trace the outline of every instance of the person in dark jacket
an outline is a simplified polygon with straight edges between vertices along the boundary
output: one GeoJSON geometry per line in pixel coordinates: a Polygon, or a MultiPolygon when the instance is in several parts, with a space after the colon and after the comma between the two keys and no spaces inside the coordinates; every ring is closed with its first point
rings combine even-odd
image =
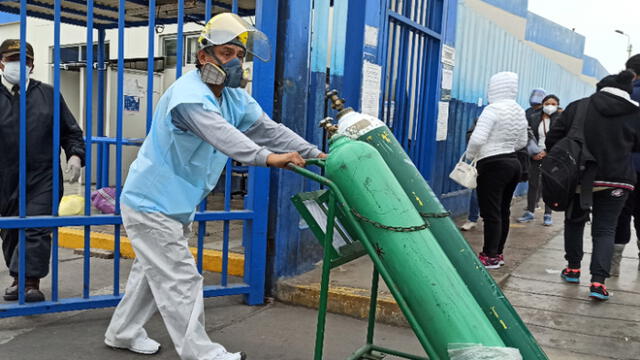
{"type": "Polygon", "coordinates": [[[537,88],[532,90],[529,101],[530,107],[524,111],[527,118],[531,117],[534,113],[538,112],[538,113],[542,112],[543,102],[542,100],[546,97],[546,90],[539,88],[537,88]]]}
{"type": "MultiPolygon", "coordinates": [[[[640,236],[640,189],[636,188],[630,195],[622,211],[618,220],[611,270],[611,276],[618,276],[620,272],[620,265],[624,249],[631,239],[631,219],[633,215],[633,221],[636,232],[636,236],[640,236]]],[[[640,53],[630,57],[626,63],[626,68],[635,72],[636,77],[633,83],[633,91],[630,97],[634,100],[640,102],[640,53]]],[[[633,168],[635,169],[637,177],[640,178],[640,153],[633,153],[633,168]]],[[[640,237],[637,241],[638,247],[640,250],[640,237]]],[[[640,271],[640,262],[637,269],[640,271]]]]}
{"type": "MultiPolygon", "coordinates": [[[[61,169],[52,169],[54,98],[53,88],[34,79],[27,79],[26,91],[27,137],[26,210],[28,216],[52,215],[53,171],[59,171],[62,179],[61,169]]],[[[20,72],[25,71],[30,74],[33,68],[33,48],[27,43],[27,68],[21,70],[19,61],[20,45],[19,40],[6,40],[0,46],[0,51],[2,75],[0,89],[0,166],[0,216],[17,216],[19,209],[19,148],[20,72]]],[[[44,301],[44,295],[39,289],[39,280],[48,274],[51,245],[51,228],[32,228],[25,231],[26,247],[26,270],[25,293],[27,302],[44,301]]],[[[71,174],[71,180],[75,182],[79,178],[85,155],[85,147],[82,131],[60,95],[60,143],[68,159],[68,170],[71,174]]],[[[12,284],[5,290],[4,297],[6,301],[18,300],[18,229],[2,229],[0,233],[4,258],[13,280],[12,284]]],[[[62,180],[58,191],[61,197],[63,192],[62,180]]]]}
{"type": "MultiPolygon", "coordinates": [[[[528,172],[529,176],[528,180],[527,209],[521,218],[516,220],[521,223],[525,223],[533,221],[535,217],[534,213],[541,196],[541,176],[540,167],[543,159],[546,155],[546,149],[545,142],[547,133],[560,114],[559,106],[560,102],[558,97],[552,94],[546,96],[542,101],[543,108],[541,112],[534,112],[527,118],[529,127],[532,131],[538,150],[535,154],[531,156],[528,172]]],[[[550,207],[545,205],[545,209],[543,219],[543,225],[548,226],[552,226],[552,211],[550,207]]]]}
{"type": "MultiPolygon", "coordinates": [[[[546,143],[547,149],[551,150],[556,143],[567,135],[576,116],[576,112],[581,102],[588,102],[584,123],[584,138],[587,149],[595,159],[597,166],[593,183],[592,226],[593,249],[590,268],[591,276],[590,297],[600,300],[607,300],[609,295],[604,283],[609,274],[614,244],[615,232],[618,219],[629,193],[633,191],[636,181],[636,173],[632,166],[632,152],[640,150],[640,108],[638,103],[629,97],[633,90],[632,84],[635,74],[630,71],[624,71],[619,74],[605,77],[598,84],[598,91],[590,97],[571,103],[552,127],[547,135],[546,143]]],[[[576,194],[570,209],[566,212],[564,233],[565,247],[565,258],[569,265],[562,271],[561,276],[566,282],[579,283],[580,269],[583,254],[583,236],[585,224],[589,217],[589,211],[581,208],[580,195],[576,194]]]]}

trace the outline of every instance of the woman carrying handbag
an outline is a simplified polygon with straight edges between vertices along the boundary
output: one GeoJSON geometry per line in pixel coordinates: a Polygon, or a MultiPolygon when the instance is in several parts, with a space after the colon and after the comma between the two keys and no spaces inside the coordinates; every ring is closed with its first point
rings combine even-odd
{"type": "Polygon", "coordinates": [[[524,110],[516,103],[518,76],[512,72],[501,72],[492,76],[489,83],[488,94],[489,105],[483,110],[472,134],[464,157],[477,165],[477,190],[480,212],[484,222],[484,246],[479,258],[485,267],[491,269],[499,268],[504,262],[503,252],[509,230],[510,206],[513,193],[521,176],[521,166],[515,151],[527,146],[527,122],[524,110]]]}

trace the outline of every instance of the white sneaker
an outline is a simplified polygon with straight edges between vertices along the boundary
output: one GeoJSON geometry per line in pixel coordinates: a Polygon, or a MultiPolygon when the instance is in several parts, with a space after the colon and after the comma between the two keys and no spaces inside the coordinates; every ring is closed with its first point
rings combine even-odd
{"type": "Polygon", "coordinates": [[[246,354],[243,352],[233,353],[229,353],[227,352],[215,358],[215,360],[246,360],[247,358],[246,354]]]}
{"type": "Polygon", "coordinates": [[[477,222],[474,222],[468,221],[460,227],[460,230],[465,231],[469,231],[473,229],[477,226],[477,222]]]}
{"type": "Polygon", "coordinates": [[[127,345],[118,344],[106,338],[105,338],[104,342],[107,346],[118,349],[124,349],[140,354],[144,354],[149,355],[157,353],[159,350],[161,345],[156,341],[148,337],[143,339],[137,339],[133,340],[131,344],[127,345]]]}

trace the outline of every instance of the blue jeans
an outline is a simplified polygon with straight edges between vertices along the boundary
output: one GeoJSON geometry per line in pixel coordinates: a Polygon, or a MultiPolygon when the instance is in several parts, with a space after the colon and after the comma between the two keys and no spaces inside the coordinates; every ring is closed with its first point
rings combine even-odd
{"type": "Polygon", "coordinates": [[[473,189],[471,193],[469,204],[468,217],[468,221],[473,222],[477,222],[479,218],[479,207],[478,202],[477,193],[475,189],[473,189]]]}

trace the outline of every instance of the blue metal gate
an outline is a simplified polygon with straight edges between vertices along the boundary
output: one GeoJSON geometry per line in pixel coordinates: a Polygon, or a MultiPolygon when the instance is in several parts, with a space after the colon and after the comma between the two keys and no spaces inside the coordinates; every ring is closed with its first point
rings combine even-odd
{"type": "Polygon", "coordinates": [[[383,68],[383,73],[381,117],[391,129],[426,179],[431,180],[436,155],[435,150],[436,120],[438,103],[440,92],[440,55],[443,36],[443,21],[449,1],[441,0],[386,0],[386,22],[382,37],[381,55],[383,68]]]}
{"type": "MultiPolygon", "coordinates": [[[[54,94],[60,94],[61,24],[66,23],[86,27],[86,44],[94,44],[94,30],[97,30],[97,55],[92,46],[86,46],[86,91],[85,124],[86,160],[84,198],[84,216],[58,217],[59,196],[57,191],[52,191],[53,203],[50,216],[27,216],[26,157],[27,153],[25,72],[20,75],[19,217],[0,217],[0,229],[19,229],[19,298],[17,303],[0,304],[0,318],[25,315],[115,306],[121,298],[120,287],[120,261],[121,225],[119,196],[122,186],[122,146],[140,146],[140,140],[127,138],[123,131],[125,41],[125,28],[148,26],[148,39],[139,41],[148,43],[147,76],[147,133],[152,118],[155,57],[155,31],[157,25],[177,23],[177,54],[182,54],[184,20],[202,23],[207,21],[214,12],[228,11],[255,16],[256,27],[262,30],[273,42],[276,38],[278,0],[256,0],[254,9],[239,8],[238,0],[214,1],[191,1],[185,9],[185,0],[177,0],[169,10],[161,12],[155,0],[65,0],[19,0],[13,1],[0,1],[0,11],[20,14],[21,67],[25,69],[26,59],[27,15],[54,21],[53,43],[54,94]],[[49,301],[25,304],[25,228],[52,227],[51,295],[49,301]],[[81,297],[62,298],[59,293],[59,226],[84,226],[83,292],[81,297]],[[114,236],[113,289],[109,295],[90,295],[91,285],[90,279],[91,271],[90,251],[91,247],[91,226],[112,224],[114,236]],[[105,35],[107,29],[117,29],[117,116],[115,137],[105,136],[105,73],[108,60],[105,56],[105,35]],[[115,149],[115,163],[116,215],[91,215],[92,168],[96,167],[96,186],[109,186],[109,151],[115,149]],[[93,128],[93,95],[95,73],[97,73],[97,129],[93,128]],[[98,163],[92,164],[94,149],[98,163]]],[[[200,272],[203,267],[203,248],[206,222],[215,221],[223,222],[222,272],[219,285],[204,286],[204,297],[244,294],[249,305],[263,304],[265,275],[269,172],[266,168],[248,168],[247,194],[244,200],[244,210],[231,210],[231,173],[238,170],[229,162],[226,166],[224,208],[221,212],[207,210],[206,200],[199,207],[195,219],[198,223],[197,262],[200,272]],[[233,283],[228,275],[229,241],[229,223],[233,220],[243,220],[244,278],[233,283]]],[[[253,74],[253,95],[269,115],[273,109],[275,64],[255,62],[253,74]]],[[[60,141],[60,97],[55,95],[53,126],[53,169],[59,169],[60,141]]],[[[61,180],[58,171],[53,171],[53,189],[58,189],[61,180]]],[[[182,57],[177,55],[176,76],[182,76],[182,57]]]]}

